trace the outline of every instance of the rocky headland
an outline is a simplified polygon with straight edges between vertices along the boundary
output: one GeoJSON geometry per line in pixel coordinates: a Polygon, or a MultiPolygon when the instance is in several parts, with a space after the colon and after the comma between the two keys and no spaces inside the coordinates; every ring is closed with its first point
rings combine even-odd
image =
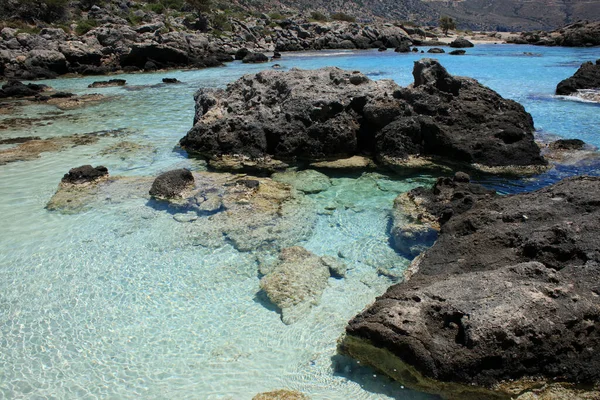
{"type": "Polygon", "coordinates": [[[580,21],[552,31],[543,31],[523,32],[518,36],[514,36],[507,38],[507,43],[522,44],[530,44],[546,46],[586,47],[596,46],[600,45],[600,21],[580,21]]]}
{"type": "Polygon", "coordinates": [[[432,189],[416,189],[403,203],[414,203],[404,208],[420,210],[416,218],[419,223],[442,226],[436,244],[414,260],[411,266],[412,279],[393,286],[371,306],[350,322],[340,346],[341,351],[377,368],[408,386],[441,395],[450,399],[482,399],[537,398],[544,395],[550,398],[589,399],[599,397],[600,359],[595,350],[600,343],[600,296],[597,283],[600,273],[597,219],[600,213],[600,205],[596,199],[600,190],[600,178],[574,177],[534,192],[509,196],[499,196],[471,184],[465,174],[457,174],[454,179],[440,179],[432,189]]]}
{"type": "Polygon", "coordinates": [[[472,79],[452,76],[434,59],[415,61],[413,85],[404,88],[389,80],[373,81],[359,72],[328,68],[312,71],[292,70],[288,72],[268,71],[242,77],[224,89],[200,89],[196,95],[195,125],[179,143],[188,151],[208,158],[211,165],[218,168],[241,169],[248,165],[256,169],[283,168],[288,165],[349,158],[358,155],[371,157],[382,165],[397,169],[421,168],[426,164],[439,163],[460,164],[481,170],[498,172],[537,171],[544,169],[546,164],[533,137],[533,120],[520,104],[503,98],[495,92],[472,79]]]}

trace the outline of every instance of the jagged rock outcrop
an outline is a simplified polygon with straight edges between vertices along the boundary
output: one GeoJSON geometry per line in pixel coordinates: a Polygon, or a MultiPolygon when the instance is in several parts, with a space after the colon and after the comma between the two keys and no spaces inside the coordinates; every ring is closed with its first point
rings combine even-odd
{"type": "Polygon", "coordinates": [[[562,81],[557,85],[556,92],[557,95],[569,95],[576,94],[579,90],[586,89],[596,89],[600,90],[600,58],[595,63],[589,62],[583,63],[573,76],[562,81]]]}
{"type": "Polygon", "coordinates": [[[414,261],[412,267],[418,271],[409,281],[393,286],[370,307],[350,322],[341,350],[383,371],[408,386],[439,394],[448,399],[509,399],[557,382],[573,398],[594,398],[600,394],[600,357],[595,350],[600,344],[600,255],[598,239],[600,228],[596,222],[600,216],[600,177],[574,177],[535,192],[508,196],[487,196],[476,201],[469,210],[453,215],[442,227],[439,239],[435,245],[414,261]],[[585,388],[592,391],[589,397],[579,397],[574,391],[585,388]]]}
{"type": "Polygon", "coordinates": [[[545,163],[533,138],[533,122],[531,116],[516,102],[504,99],[495,92],[471,79],[451,76],[436,60],[424,59],[416,62],[413,72],[415,83],[406,89],[389,80],[373,81],[361,73],[329,68],[312,71],[292,70],[287,72],[267,71],[242,77],[224,89],[200,89],[196,95],[196,113],[194,126],[180,142],[187,151],[205,156],[214,162],[224,157],[258,159],[271,158],[287,162],[317,161],[345,158],[361,154],[374,155],[382,164],[406,166],[411,158],[434,158],[443,162],[468,164],[481,169],[492,167],[499,169],[543,167],[545,163]]]}

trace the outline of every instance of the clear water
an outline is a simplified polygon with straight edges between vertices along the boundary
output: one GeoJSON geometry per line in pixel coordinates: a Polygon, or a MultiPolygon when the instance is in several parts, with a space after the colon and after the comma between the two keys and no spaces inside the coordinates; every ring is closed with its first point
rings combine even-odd
{"type": "MultiPolygon", "coordinates": [[[[399,273],[410,262],[389,248],[388,225],[393,198],[398,194],[431,181],[431,177],[396,178],[379,174],[333,177],[331,189],[311,196],[319,215],[313,236],[301,245],[320,255],[342,256],[350,269],[346,279],[331,279],[321,302],[307,317],[290,326],[282,324],[278,313],[260,298],[256,257],[229,247],[205,248],[194,243],[194,225],[207,222],[181,223],[174,220],[172,214],[149,207],[145,198],[134,194],[116,201],[105,201],[92,210],[70,216],[44,210],[64,172],[81,164],[106,165],[113,175],[150,176],[181,166],[201,171],[206,166],[175,147],[192,124],[194,91],[201,86],[222,86],[245,73],[256,72],[269,66],[233,63],[224,68],[121,76],[128,80],[128,88],[87,89],[87,85],[100,77],[47,81],[53,88],[79,93],[100,92],[116,96],[108,102],[72,111],[28,127],[0,131],[1,138],[33,135],[47,137],[118,129],[120,134],[101,138],[95,145],[73,147],[57,153],[44,153],[36,160],[0,165],[0,398],[140,398],[250,399],[257,393],[280,388],[300,390],[315,399],[427,399],[436,397],[410,391],[369,369],[335,355],[336,342],[348,320],[382,293],[393,282],[377,268],[399,273]],[[146,145],[140,152],[127,155],[102,152],[107,148],[124,140],[146,145]],[[158,85],[164,76],[179,78],[181,85],[158,85]]],[[[471,48],[466,56],[435,55],[451,73],[475,78],[506,96],[522,103],[533,116],[540,133],[580,139],[600,146],[600,106],[552,96],[556,83],[574,73],[580,63],[600,57],[599,49],[540,48],[528,46],[488,45],[471,48]],[[527,51],[541,56],[526,56],[527,51]]],[[[412,62],[423,55],[370,51],[352,52],[294,53],[277,62],[284,67],[315,68],[332,65],[363,72],[375,79],[391,78],[404,85],[411,82],[412,62]]],[[[566,167],[526,181],[486,180],[487,184],[508,192],[528,190],[568,175],[583,173],[600,174],[596,165],[566,167]]],[[[43,117],[55,107],[38,105],[21,108],[1,117],[43,117]]]]}

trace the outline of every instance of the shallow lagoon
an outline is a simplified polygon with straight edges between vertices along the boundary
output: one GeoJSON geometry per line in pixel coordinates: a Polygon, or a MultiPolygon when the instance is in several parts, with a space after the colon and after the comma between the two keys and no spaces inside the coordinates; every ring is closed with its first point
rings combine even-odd
{"type": "MultiPolygon", "coordinates": [[[[64,113],[58,118],[26,128],[0,131],[1,138],[34,135],[43,137],[119,129],[90,146],[77,146],[58,153],[45,153],[37,160],[0,165],[0,213],[3,217],[0,233],[0,398],[160,398],[249,399],[256,393],[284,387],[301,391],[316,399],[425,399],[434,397],[409,391],[368,369],[335,355],[336,341],[347,322],[393,282],[376,271],[380,267],[400,272],[410,261],[393,251],[388,245],[389,214],[395,195],[431,181],[432,177],[422,176],[401,179],[376,173],[333,177],[330,190],[310,196],[318,215],[313,236],[301,245],[320,255],[342,256],[350,269],[346,279],[331,279],[320,304],[303,320],[288,326],[282,323],[278,314],[258,293],[257,261],[253,254],[237,252],[233,247],[207,248],[198,244],[193,225],[204,222],[178,223],[169,212],[151,207],[143,196],[115,202],[108,199],[95,209],[70,216],[43,209],[64,173],[79,164],[106,165],[112,175],[153,176],[178,166],[201,170],[206,166],[175,147],[192,124],[194,91],[201,86],[222,86],[245,73],[255,72],[271,66],[233,63],[224,68],[122,76],[129,84],[123,88],[87,89],[87,85],[100,77],[62,79],[45,82],[55,88],[80,94],[98,92],[116,96],[110,102],[64,113]],[[105,151],[122,140],[149,145],[132,154],[105,151]],[[179,78],[181,85],[160,85],[164,76],[179,78]]],[[[436,55],[449,72],[478,79],[501,94],[521,102],[532,115],[541,135],[579,138],[600,147],[600,106],[551,96],[557,83],[575,72],[580,63],[600,57],[597,49],[540,48],[531,46],[480,45],[463,56],[436,55]]],[[[331,65],[363,72],[375,79],[391,78],[403,85],[411,83],[412,62],[424,55],[369,51],[286,54],[278,63],[285,67],[315,68],[331,65]]],[[[600,174],[599,168],[574,166],[551,171],[543,176],[515,181],[488,179],[484,182],[507,193],[532,189],[568,175],[583,173],[600,174]]],[[[22,108],[0,118],[41,115],[57,109],[42,105],[22,108]]]]}

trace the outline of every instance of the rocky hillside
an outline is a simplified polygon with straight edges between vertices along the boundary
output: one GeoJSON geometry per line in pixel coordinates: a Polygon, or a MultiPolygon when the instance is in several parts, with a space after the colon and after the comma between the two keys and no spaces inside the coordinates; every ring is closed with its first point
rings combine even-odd
{"type": "Polygon", "coordinates": [[[484,30],[521,31],[542,29],[549,30],[583,19],[600,20],[600,0],[535,0],[531,1],[515,0],[466,0],[462,1],[432,0],[354,0],[350,1],[330,0],[238,0],[238,4],[244,7],[265,10],[291,10],[310,11],[315,10],[327,13],[343,12],[367,20],[379,17],[390,20],[413,21],[422,24],[436,24],[441,15],[448,15],[458,21],[458,28],[484,30]]]}

